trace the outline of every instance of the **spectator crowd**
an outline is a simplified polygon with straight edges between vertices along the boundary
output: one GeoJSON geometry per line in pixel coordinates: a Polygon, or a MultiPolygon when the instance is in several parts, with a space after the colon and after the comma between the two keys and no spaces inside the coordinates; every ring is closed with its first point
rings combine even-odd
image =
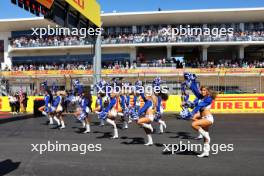
{"type": "MultiPolygon", "coordinates": [[[[227,41],[264,41],[264,30],[255,30],[242,32],[240,31],[234,31],[234,33],[223,36],[185,35],[184,36],[178,35],[175,36],[171,35],[164,35],[164,27],[162,28],[155,28],[144,30],[144,32],[136,33],[131,32],[129,33],[116,32],[111,34],[107,31],[104,31],[102,37],[102,44],[148,43],[177,42],[175,43],[186,42],[214,42],[227,41]]],[[[143,61],[137,59],[133,64],[126,60],[122,61],[108,61],[102,63],[102,69],[131,69],[139,67],[156,67],[197,68],[263,68],[264,64],[263,59],[251,61],[244,60],[242,61],[221,60],[213,61],[204,62],[200,60],[196,59],[181,61],[172,61],[164,59],[155,59],[142,62],[143,61]]],[[[21,36],[23,37],[13,38],[10,40],[10,44],[13,48],[36,47],[59,46],[67,46],[90,45],[91,41],[90,40],[81,38],[77,36],[47,36],[43,38],[38,38],[35,36],[21,36]]],[[[13,65],[12,69],[6,68],[5,71],[18,71],[41,70],[92,70],[92,64],[85,62],[66,62],[62,63],[49,64],[45,63],[19,64],[13,65]]],[[[167,25],[166,30],[171,30],[171,26],[167,25]]]]}
{"type": "MultiPolygon", "coordinates": [[[[222,60],[216,61],[200,61],[197,59],[184,61],[182,62],[178,61],[174,62],[163,59],[164,60],[150,61],[143,63],[138,62],[131,63],[128,61],[103,62],[102,65],[102,69],[111,69],[115,70],[122,69],[129,69],[155,67],[161,67],[182,68],[264,68],[264,60],[246,61],[235,61],[237,60],[231,61],[222,60]]],[[[53,70],[92,70],[93,66],[89,64],[83,62],[79,62],[78,63],[74,63],[52,64],[28,64],[14,65],[11,69],[7,67],[2,71],[20,71],[53,70]]]]}
{"type": "MultiPolygon", "coordinates": [[[[77,62],[73,63],[64,63],[58,64],[60,63],[48,64],[43,63],[33,64],[17,64],[13,65],[11,69],[6,66],[3,71],[33,71],[40,70],[38,71],[49,70],[92,70],[93,67],[92,64],[84,62],[77,62]]],[[[103,62],[102,64],[102,68],[105,69],[129,69],[136,68],[136,64],[130,64],[130,62],[126,61],[119,61],[111,62],[113,61],[109,61],[107,62],[103,62]]]]}
{"type": "Polygon", "coordinates": [[[92,69],[92,65],[88,63],[82,62],[74,62],[76,63],[71,63],[51,64],[44,64],[46,63],[40,64],[42,63],[34,64],[29,64],[13,65],[12,70],[9,71],[25,71],[42,70],[88,70],[92,69]]]}
{"type": "MultiPolygon", "coordinates": [[[[103,33],[102,38],[102,44],[126,44],[131,43],[129,44],[138,43],[162,43],[166,42],[173,43],[198,42],[214,42],[245,41],[264,41],[264,31],[261,30],[257,31],[248,31],[242,32],[238,31],[224,36],[204,35],[164,35],[164,29],[159,29],[155,30],[148,30],[141,33],[131,33],[129,34],[125,33],[121,33],[109,34],[103,33]]],[[[34,47],[62,46],[70,46],[87,45],[91,45],[91,40],[86,39],[76,36],[48,36],[41,38],[34,36],[24,36],[20,37],[11,39],[10,43],[13,48],[34,47]]]]}

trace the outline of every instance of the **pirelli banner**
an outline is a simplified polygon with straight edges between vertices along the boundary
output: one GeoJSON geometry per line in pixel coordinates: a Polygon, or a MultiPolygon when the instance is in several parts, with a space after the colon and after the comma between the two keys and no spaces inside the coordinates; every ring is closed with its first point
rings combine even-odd
{"type": "MultiPolygon", "coordinates": [[[[227,114],[234,113],[264,113],[264,94],[228,94],[226,95],[218,95],[216,99],[212,105],[211,109],[213,113],[229,113],[227,114]]],[[[180,105],[181,99],[179,95],[171,95],[166,103],[166,112],[177,112],[181,111],[181,109],[180,105]]],[[[191,96],[190,99],[194,101],[195,96],[191,96]]]]}
{"type": "MultiPolygon", "coordinates": [[[[8,97],[3,97],[2,95],[0,98],[0,112],[10,112],[11,110],[9,103],[8,97]]],[[[27,108],[27,112],[33,112],[34,106],[34,100],[36,99],[40,99],[44,97],[38,96],[29,96],[28,99],[27,108]]]]}
{"type": "MultiPolygon", "coordinates": [[[[218,95],[218,96],[212,106],[212,112],[215,113],[220,113],[218,114],[226,113],[230,114],[231,113],[264,113],[264,94],[231,94],[229,95],[218,95]]],[[[181,105],[181,100],[180,95],[171,95],[168,100],[167,102],[163,102],[162,104],[163,108],[164,106],[165,112],[176,113],[180,112],[181,110],[180,103],[181,105]]],[[[4,112],[10,111],[8,97],[0,97],[0,111],[2,112],[6,111],[4,112]]],[[[29,97],[28,105],[27,110],[29,112],[33,112],[34,108],[34,100],[44,98],[42,97],[29,97]]],[[[93,97],[93,108],[95,104],[96,97],[93,97]]],[[[196,97],[192,96],[191,95],[191,100],[192,100],[196,97]]]]}
{"type": "Polygon", "coordinates": [[[79,12],[85,17],[95,24],[97,27],[101,27],[100,9],[100,5],[98,4],[96,0],[64,0],[71,6],[79,12]]]}

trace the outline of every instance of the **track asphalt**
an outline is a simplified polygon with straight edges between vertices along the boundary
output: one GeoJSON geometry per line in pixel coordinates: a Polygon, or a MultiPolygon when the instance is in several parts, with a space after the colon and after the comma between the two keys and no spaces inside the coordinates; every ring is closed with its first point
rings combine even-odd
{"type": "Polygon", "coordinates": [[[212,154],[207,158],[197,158],[196,155],[201,152],[191,150],[173,153],[165,150],[164,144],[178,144],[183,143],[200,144],[203,142],[194,139],[198,134],[190,128],[190,121],[178,120],[175,115],[169,114],[164,118],[168,126],[165,134],[153,134],[153,137],[155,145],[148,147],[144,146],[145,135],[143,129],[132,123],[127,130],[119,130],[119,139],[114,140],[110,139],[113,129],[108,125],[99,128],[97,119],[93,116],[91,125],[92,132],[89,134],[80,134],[79,131],[80,124],[71,116],[66,117],[67,128],[63,130],[53,129],[53,126],[47,126],[45,117],[33,118],[28,118],[15,121],[5,122],[0,125],[0,175],[25,176],[79,176],[83,175],[92,176],[167,176],[173,176],[177,175],[182,176],[196,175],[203,176],[263,176],[264,172],[264,114],[228,115],[215,115],[215,122],[210,131],[213,144],[233,144],[233,151],[219,151],[218,154],[212,154]],[[83,155],[78,152],[45,152],[41,155],[38,151],[31,152],[33,148],[31,144],[47,144],[49,140],[53,144],[57,142],[61,144],[101,144],[101,151],[94,152],[90,151],[83,155]]]}

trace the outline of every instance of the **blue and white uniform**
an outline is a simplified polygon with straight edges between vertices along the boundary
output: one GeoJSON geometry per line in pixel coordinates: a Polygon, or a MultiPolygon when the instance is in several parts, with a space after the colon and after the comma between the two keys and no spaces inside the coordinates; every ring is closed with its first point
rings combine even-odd
{"type": "Polygon", "coordinates": [[[82,121],[86,118],[88,117],[88,113],[92,112],[91,111],[89,107],[89,100],[86,98],[82,97],[81,99],[80,97],[80,107],[82,112],[81,113],[79,117],[77,118],[81,121],[82,121]]]}
{"type": "Polygon", "coordinates": [[[103,108],[103,98],[101,97],[97,97],[96,103],[98,107],[99,105],[100,107],[99,113],[100,112],[101,112],[103,108]]]}
{"type": "MultiPolygon", "coordinates": [[[[213,98],[210,96],[206,97],[203,97],[205,98],[199,100],[196,104],[195,107],[191,113],[191,116],[195,116],[193,115],[200,111],[201,113],[204,110],[209,110],[211,109],[211,105],[213,101],[213,98]]],[[[214,119],[212,115],[207,115],[209,116],[203,117],[201,118],[205,118],[213,123],[214,121],[214,119]]]]}
{"type": "Polygon", "coordinates": [[[138,110],[140,111],[136,112],[133,112],[132,117],[134,120],[138,120],[137,123],[139,123],[144,129],[148,129],[150,131],[145,131],[147,135],[147,143],[143,144],[147,146],[153,145],[153,140],[151,134],[153,132],[153,128],[151,124],[151,121],[152,123],[154,119],[154,115],[152,114],[146,114],[148,110],[153,108],[153,102],[150,100],[146,99],[144,95],[143,94],[141,95],[144,102],[145,102],[143,107],[138,110]],[[144,123],[140,122],[140,117],[143,116],[144,112],[145,114],[145,116],[144,117],[149,119],[150,122],[148,123],[144,123]]]}
{"type": "MultiPolygon", "coordinates": [[[[142,97],[145,102],[143,107],[141,109],[140,107],[138,111],[134,111],[132,115],[133,120],[136,120],[145,113],[146,113],[149,108],[153,108],[153,102],[151,100],[147,100],[144,95],[144,98],[142,97]]],[[[146,117],[149,118],[152,122],[154,119],[154,115],[147,115],[146,117]]]]}
{"type": "Polygon", "coordinates": [[[158,122],[161,118],[164,110],[163,109],[161,96],[158,96],[157,99],[156,113],[155,117],[155,121],[158,122]]]}
{"type": "Polygon", "coordinates": [[[114,119],[111,119],[111,117],[113,117],[117,116],[117,112],[115,108],[115,106],[117,102],[117,101],[116,97],[110,97],[110,101],[109,105],[102,110],[99,114],[99,118],[103,120],[106,120],[106,122],[112,125],[114,129],[114,134],[112,138],[115,139],[119,138],[118,137],[118,130],[114,119]],[[108,119],[108,115],[110,116],[108,119]]]}
{"type": "Polygon", "coordinates": [[[44,111],[47,113],[51,112],[51,99],[50,95],[45,95],[44,99],[45,105],[44,111]]]}
{"type": "Polygon", "coordinates": [[[126,96],[124,95],[120,95],[120,103],[123,113],[125,111],[127,107],[127,102],[126,104],[127,99],[126,101],[126,96]]]}
{"type": "Polygon", "coordinates": [[[77,78],[75,81],[74,79],[73,86],[74,87],[76,94],[77,92],[79,96],[80,95],[83,93],[84,89],[79,80],[77,78]]]}
{"type": "Polygon", "coordinates": [[[55,93],[58,91],[58,87],[56,83],[54,82],[53,81],[52,88],[52,92],[55,93]]]}
{"type": "MultiPolygon", "coordinates": [[[[194,109],[190,113],[189,111],[184,114],[185,116],[189,118],[193,117],[196,113],[200,111],[200,112],[206,109],[210,109],[211,107],[212,101],[213,103],[213,99],[211,96],[203,97],[201,93],[200,92],[198,85],[196,81],[196,77],[197,78],[195,74],[188,73],[184,73],[184,77],[186,80],[184,84],[191,89],[194,94],[196,97],[196,98],[192,104],[193,107],[194,105],[194,109]]],[[[213,123],[214,121],[213,116],[211,115],[208,117],[203,117],[206,118],[213,123]]]]}
{"type": "MultiPolygon", "coordinates": [[[[115,106],[117,101],[116,102],[116,98],[110,98],[110,102],[108,106],[102,110],[99,116],[99,118],[105,120],[107,117],[108,113],[112,110],[113,110],[114,106],[115,106]]],[[[113,112],[113,115],[115,115],[115,112],[113,112]]]]}
{"type": "Polygon", "coordinates": [[[62,112],[64,110],[62,109],[58,109],[59,105],[60,107],[62,102],[62,97],[60,96],[56,96],[56,97],[52,103],[51,112],[55,112],[58,111],[62,112]]]}

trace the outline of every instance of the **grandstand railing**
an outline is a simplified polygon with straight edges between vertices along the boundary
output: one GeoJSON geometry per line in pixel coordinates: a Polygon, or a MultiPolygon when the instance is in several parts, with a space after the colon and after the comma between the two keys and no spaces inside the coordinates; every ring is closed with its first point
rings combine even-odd
{"type": "MultiPolygon", "coordinates": [[[[227,38],[213,37],[198,39],[194,37],[184,37],[172,39],[165,39],[159,38],[151,40],[147,39],[134,40],[124,39],[117,39],[119,38],[111,39],[103,39],[102,42],[102,46],[123,45],[133,45],[156,44],[154,45],[163,44],[181,45],[184,44],[208,44],[215,43],[220,44],[222,43],[227,44],[225,43],[234,44],[244,44],[248,43],[249,44],[254,44],[263,43],[264,41],[264,36],[260,36],[258,37],[245,37],[227,38]]],[[[76,46],[74,47],[82,46],[86,46],[91,47],[92,43],[90,41],[86,41],[82,40],[83,41],[77,41],[70,43],[66,43],[63,41],[59,42],[39,43],[21,43],[10,45],[11,50],[12,49],[17,48],[38,48],[45,47],[43,48],[50,47],[63,47],[76,46]]]]}

